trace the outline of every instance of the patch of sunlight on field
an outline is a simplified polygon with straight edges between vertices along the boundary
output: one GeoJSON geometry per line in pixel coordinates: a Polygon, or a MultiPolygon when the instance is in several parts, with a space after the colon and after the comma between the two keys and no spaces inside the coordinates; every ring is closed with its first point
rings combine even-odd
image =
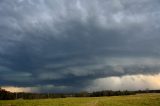
{"type": "Polygon", "coordinates": [[[32,100],[20,100],[2,101],[1,99],[0,104],[0,106],[160,106],[160,94],[137,94],[139,95],[126,96],[122,96],[106,97],[88,98],[72,98],[54,99],[50,99],[32,100]]]}

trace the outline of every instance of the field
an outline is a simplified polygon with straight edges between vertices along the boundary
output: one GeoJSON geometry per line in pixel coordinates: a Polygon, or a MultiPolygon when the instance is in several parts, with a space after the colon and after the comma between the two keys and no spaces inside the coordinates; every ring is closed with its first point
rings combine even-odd
{"type": "Polygon", "coordinates": [[[136,94],[138,95],[122,96],[104,97],[84,98],[70,98],[54,99],[50,99],[32,100],[15,100],[5,101],[1,100],[0,102],[0,106],[160,106],[160,94],[136,94]]]}

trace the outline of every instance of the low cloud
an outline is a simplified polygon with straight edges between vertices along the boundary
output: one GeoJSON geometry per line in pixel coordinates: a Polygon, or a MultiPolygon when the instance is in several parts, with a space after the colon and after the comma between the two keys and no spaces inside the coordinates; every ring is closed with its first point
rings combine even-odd
{"type": "Polygon", "coordinates": [[[160,78],[160,74],[156,74],[158,75],[128,75],[120,77],[115,77],[117,76],[113,77],[101,78],[94,80],[92,84],[90,86],[86,87],[86,89],[84,90],[90,91],[107,90],[141,90],[150,89],[154,89],[156,90],[160,88],[160,81],[159,83],[160,78]]]}

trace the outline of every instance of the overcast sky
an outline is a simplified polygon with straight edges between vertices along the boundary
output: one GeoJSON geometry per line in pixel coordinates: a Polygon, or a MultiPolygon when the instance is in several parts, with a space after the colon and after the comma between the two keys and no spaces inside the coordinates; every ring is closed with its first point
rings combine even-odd
{"type": "Polygon", "coordinates": [[[75,92],[87,90],[102,90],[106,89],[121,90],[125,89],[129,90],[146,89],[146,88],[153,89],[160,89],[160,65],[160,0],[0,0],[0,84],[3,88],[12,90],[13,91],[19,90],[35,92],[75,92]]]}

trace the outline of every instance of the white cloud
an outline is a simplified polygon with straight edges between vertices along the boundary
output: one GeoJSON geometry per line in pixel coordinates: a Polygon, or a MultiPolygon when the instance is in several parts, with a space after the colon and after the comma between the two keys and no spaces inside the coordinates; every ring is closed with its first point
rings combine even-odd
{"type": "Polygon", "coordinates": [[[120,77],[112,77],[100,78],[93,81],[93,84],[92,84],[85,89],[88,90],[94,91],[101,90],[137,90],[154,89],[160,89],[160,74],[156,74],[158,75],[128,75],[120,77]]]}

